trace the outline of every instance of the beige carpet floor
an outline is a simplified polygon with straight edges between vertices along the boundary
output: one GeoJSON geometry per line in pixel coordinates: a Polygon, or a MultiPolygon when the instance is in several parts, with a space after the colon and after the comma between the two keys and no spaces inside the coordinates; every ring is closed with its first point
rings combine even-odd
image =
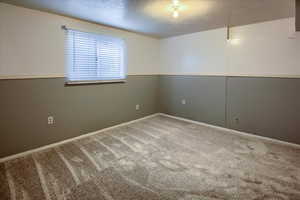
{"type": "Polygon", "coordinates": [[[300,149],[295,147],[273,143],[269,141],[241,135],[232,134],[228,131],[185,122],[163,116],[156,116],[141,121],[69,143],[24,157],[8,161],[0,164],[0,200],[7,200],[137,200],[156,200],[160,199],[171,200],[300,200],[300,149]]]}

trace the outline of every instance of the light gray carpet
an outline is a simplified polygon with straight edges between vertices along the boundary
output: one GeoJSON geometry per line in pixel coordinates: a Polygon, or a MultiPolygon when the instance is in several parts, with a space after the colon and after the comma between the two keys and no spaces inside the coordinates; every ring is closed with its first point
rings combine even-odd
{"type": "Polygon", "coordinates": [[[115,129],[27,156],[0,164],[0,200],[8,200],[99,200],[156,200],[160,199],[173,200],[292,200],[300,200],[300,149],[295,147],[277,144],[263,140],[245,136],[231,134],[227,131],[189,123],[162,116],[156,116],[130,125],[115,129]]]}

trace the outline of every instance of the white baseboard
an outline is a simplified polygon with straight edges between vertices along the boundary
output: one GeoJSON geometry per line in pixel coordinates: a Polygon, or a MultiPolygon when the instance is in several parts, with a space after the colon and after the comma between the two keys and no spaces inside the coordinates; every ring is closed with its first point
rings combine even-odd
{"type": "Polygon", "coordinates": [[[31,154],[37,152],[51,148],[62,145],[63,144],[74,141],[84,138],[92,136],[99,133],[113,129],[119,127],[131,124],[132,123],[136,122],[149,118],[159,115],[159,113],[157,113],[141,118],[127,122],[123,123],[113,126],[96,131],[88,133],[83,135],[68,139],[64,140],[60,142],[55,143],[44,146],[30,150],[20,153],[5,157],[0,159],[0,163],[1,163],[14,159],[26,156],[31,154]]]}
{"type": "Polygon", "coordinates": [[[208,124],[201,122],[196,121],[184,118],[171,115],[162,113],[159,113],[159,115],[165,116],[183,121],[189,122],[191,123],[198,124],[204,126],[218,129],[227,132],[225,133],[236,134],[241,135],[249,137],[256,138],[269,141],[273,143],[275,143],[283,145],[291,146],[295,148],[300,148],[300,145],[293,143],[291,143],[283,141],[277,139],[267,138],[269,137],[260,136],[249,133],[244,132],[235,130],[222,127],[208,124]]]}

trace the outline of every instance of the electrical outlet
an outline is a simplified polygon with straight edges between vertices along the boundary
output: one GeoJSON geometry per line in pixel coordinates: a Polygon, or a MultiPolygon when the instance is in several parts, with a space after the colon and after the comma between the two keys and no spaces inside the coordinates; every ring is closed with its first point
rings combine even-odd
{"type": "Polygon", "coordinates": [[[48,119],[48,123],[49,125],[54,124],[54,117],[53,116],[49,116],[48,119]]]}
{"type": "Polygon", "coordinates": [[[136,110],[139,110],[140,109],[140,105],[138,103],[135,107],[136,110]]]}
{"type": "Polygon", "coordinates": [[[240,120],[239,122],[239,118],[236,117],[235,119],[235,123],[238,124],[239,124],[240,120]]]}
{"type": "Polygon", "coordinates": [[[182,99],[181,102],[184,106],[186,104],[186,100],[184,99],[182,99]]]}

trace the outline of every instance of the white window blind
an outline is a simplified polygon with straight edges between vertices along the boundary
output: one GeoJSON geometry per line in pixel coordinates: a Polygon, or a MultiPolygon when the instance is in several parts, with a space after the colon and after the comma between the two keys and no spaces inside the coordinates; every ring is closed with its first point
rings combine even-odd
{"type": "Polygon", "coordinates": [[[126,78],[126,66],[125,68],[126,55],[125,44],[123,40],[118,38],[100,35],[78,31],[77,30],[67,29],[66,32],[66,45],[67,67],[67,77],[69,82],[76,82],[111,81],[122,80],[126,78]]]}

